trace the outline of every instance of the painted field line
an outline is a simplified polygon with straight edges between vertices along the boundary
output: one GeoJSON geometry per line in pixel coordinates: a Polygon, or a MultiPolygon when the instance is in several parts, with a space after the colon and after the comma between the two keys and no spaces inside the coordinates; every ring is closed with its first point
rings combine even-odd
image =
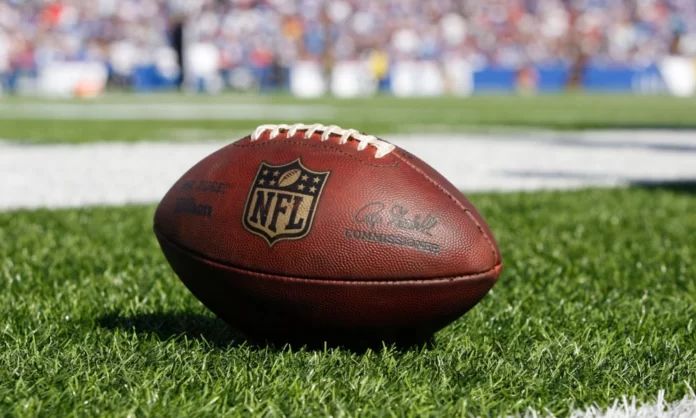
{"type": "MultiPolygon", "coordinates": [[[[394,135],[387,138],[419,156],[438,170],[459,188],[468,191],[503,191],[576,188],[590,186],[607,186],[684,181],[696,181],[696,134],[689,132],[656,131],[648,132],[626,132],[547,133],[494,135],[473,134],[461,135],[394,135]]],[[[0,209],[94,205],[116,205],[158,201],[178,177],[201,158],[231,141],[187,143],[142,142],[134,143],[95,143],[79,145],[26,145],[0,141],[0,209]]]]}
{"type": "MultiPolygon", "coordinates": [[[[660,391],[657,396],[655,401],[641,404],[634,398],[630,398],[625,396],[620,399],[615,400],[611,406],[607,408],[601,408],[593,406],[586,409],[573,411],[568,418],[691,418],[696,417],[696,396],[691,389],[690,393],[682,399],[678,401],[670,403],[665,401],[664,396],[664,391],[660,391]]],[[[554,416],[547,413],[530,410],[521,416],[524,418],[555,418],[554,416]]]]}
{"type": "Polygon", "coordinates": [[[0,119],[21,119],[96,120],[262,120],[287,119],[310,120],[317,118],[327,119],[335,117],[335,112],[330,106],[305,104],[240,104],[190,103],[95,103],[85,102],[81,103],[0,103],[0,119]]]}

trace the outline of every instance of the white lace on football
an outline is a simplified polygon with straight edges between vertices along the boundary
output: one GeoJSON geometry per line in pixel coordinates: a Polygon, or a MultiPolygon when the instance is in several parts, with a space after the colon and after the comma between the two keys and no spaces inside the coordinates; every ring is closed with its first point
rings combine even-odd
{"type": "Polygon", "coordinates": [[[294,124],[290,125],[286,124],[269,124],[267,125],[261,125],[257,127],[251,137],[252,142],[258,140],[265,132],[269,132],[269,139],[274,139],[282,132],[287,132],[287,137],[291,137],[296,135],[298,131],[304,131],[304,139],[310,139],[314,133],[321,133],[321,141],[327,141],[331,135],[340,135],[339,144],[345,144],[349,139],[353,139],[359,142],[357,149],[361,151],[365,149],[368,145],[376,148],[375,158],[381,158],[391,152],[396,146],[379,139],[374,136],[362,134],[358,131],[354,129],[344,129],[335,125],[326,126],[321,124],[294,124]]]}

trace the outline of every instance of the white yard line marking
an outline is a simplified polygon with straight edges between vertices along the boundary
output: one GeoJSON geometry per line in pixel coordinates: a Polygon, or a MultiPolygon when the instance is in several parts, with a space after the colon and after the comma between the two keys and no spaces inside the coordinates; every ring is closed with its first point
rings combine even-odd
{"type": "Polygon", "coordinates": [[[84,145],[46,145],[28,146],[5,144],[0,145],[0,209],[46,207],[67,207],[89,205],[119,205],[129,203],[155,202],[191,165],[219,147],[221,143],[176,144],[158,143],[99,143],[84,145]]]}
{"type": "Polygon", "coordinates": [[[440,135],[399,137],[396,143],[414,153],[439,170],[458,187],[465,190],[511,190],[562,189],[590,186],[610,186],[625,185],[638,182],[658,182],[688,180],[696,180],[696,132],[660,131],[628,132],[603,132],[564,133],[532,132],[519,134],[497,135],[470,134],[461,136],[459,140],[446,135],[440,135]]]}
{"type": "Polygon", "coordinates": [[[152,103],[146,104],[120,103],[86,103],[0,103],[0,119],[31,119],[86,120],[90,119],[107,120],[267,120],[282,119],[313,120],[317,118],[329,119],[335,116],[335,111],[330,107],[321,105],[261,104],[220,104],[200,103],[196,104],[172,103],[152,103]]]}
{"type": "MultiPolygon", "coordinates": [[[[696,398],[693,391],[681,400],[676,402],[670,403],[664,401],[664,391],[660,391],[655,401],[649,403],[639,404],[635,398],[629,398],[625,396],[620,399],[615,400],[611,406],[605,409],[593,406],[583,410],[577,410],[570,413],[569,418],[692,418],[696,416],[696,398]]],[[[546,412],[541,412],[530,410],[521,416],[527,418],[554,417],[546,412]]]]}
{"type": "MultiPolygon", "coordinates": [[[[497,191],[575,188],[589,186],[612,186],[646,182],[696,181],[696,133],[685,131],[667,131],[555,133],[436,135],[392,135],[389,139],[424,159],[464,191],[485,190],[497,191]]],[[[94,205],[115,205],[158,201],[178,177],[204,156],[231,141],[183,143],[144,142],[136,143],[97,143],[81,145],[24,145],[0,141],[0,209],[94,205]]]]}

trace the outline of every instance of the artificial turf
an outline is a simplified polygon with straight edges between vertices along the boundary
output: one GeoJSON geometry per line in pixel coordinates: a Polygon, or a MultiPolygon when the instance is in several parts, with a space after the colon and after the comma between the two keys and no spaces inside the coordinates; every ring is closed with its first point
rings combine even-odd
{"type": "Polygon", "coordinates": [[[696,100],[663,96],[586,95],[512,96],[486,96],[407,99],[384,96],[366,99],[330,99],[299,100],[285,96],[255,96],[223,95],[216,97],[205,97],[174,95],[128,96],[113,95],[90,101],[50,101],[11,97],[0,99],[0,139],[28,142],[92,142],[96,140],[162,140],[229,139],[249,132],[258,125],[271,122],[315,122],[334,124],[375,134],[406,132],[457,132],[463,130],[498,129],[502,125],[519,129],[696,129],[696,100]]]}
{"type": "Polygon", "coordinates": [[[471,200],[481,209],[499,240],[506,267],[497,286],[476,308],[442,331],[429,344],[357,350],[345,347],[307,348],[296,346],[270,346],[247,342],[202,307],[170,271],[151,233],[152,206],[0,213],[0,415],[33,416],[232,416],[236,415],[349,416],[457,416],[514,414],[530,408],[560,414],[595,403],[603,407],[624,394],[648,401],[664,388],[668,399],[680,399],[696,381],[696,185],[686,183],[676,187],[665,187],[474,195],[471,200]]]}

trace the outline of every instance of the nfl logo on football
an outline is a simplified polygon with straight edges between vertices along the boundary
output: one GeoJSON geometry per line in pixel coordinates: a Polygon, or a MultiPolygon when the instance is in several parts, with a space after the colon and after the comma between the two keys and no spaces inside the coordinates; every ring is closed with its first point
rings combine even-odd
{"type": "Polygon", "coordinates": [[[330,172],[319,172],[308,169],[298,159],[290,163],[283,165],[272,165],[265,162],[261,163],[248,195],[243,218],[243,225],[249,231],[263,238],[271,246],[281,240],[299,239],[307,235],[310,231],[316,207],[330,172]]]}

